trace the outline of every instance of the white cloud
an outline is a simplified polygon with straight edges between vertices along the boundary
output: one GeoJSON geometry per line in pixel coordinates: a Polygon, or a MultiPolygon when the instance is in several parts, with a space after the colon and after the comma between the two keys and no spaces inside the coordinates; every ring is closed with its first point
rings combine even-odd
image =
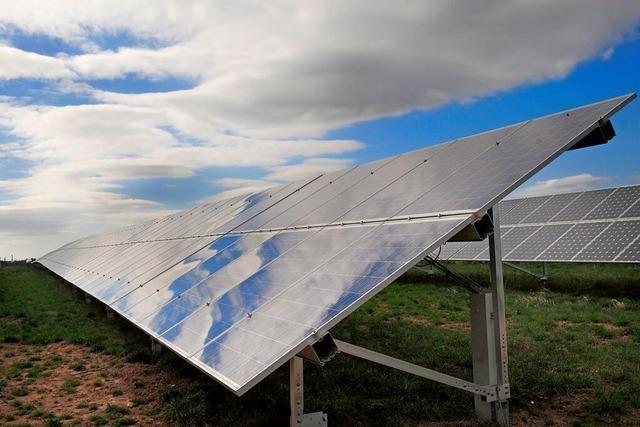
{"type": "MultiPolygon", "coordinates": [[[[163,127],[172,124],[164,112],[148,108],[109,104],[55,107],[49,106],[30,106],[0,103],[0,125],[10,130],[16,141],[0,145],[0,157],[21,159],[31,165],[25,177],[0,180],[0,194],[9,194],[0,204],[0,237],[4,237],[0,247],[17,244],[14,239],[29,236],[40,237],[34,245],[40,251],[53,248],[50,242],[60,243],[60,235],[68,240],[99,229],[139,222],[167,212],[166,208],[152,201],[127,197],[120,192],[123,183],[131,180],[162,177],[181,178],[193,176],[204,168],[219,166],[261,166],[267,171],[285,164],[290,159],[345,153],[363,147],[359,142],[344,140],[322,141],[310,139],[284,140],[251,138],[213,133],[197,145],[186,143],[163,127]]],[[[222,187],[230,189],[221,195],[228,196],[264,188],[264,184],[249,186],[241,189],[221,180],[222,187]]],[[[34,253],[27,250],[25,256],[34,253]]]]}
{"type": "MultiPolygon", "coordinates": [[[[24,223],[45,224],[54,236],[56,227],[76,234],[81,220],[112,224],[145,217],[166,208],[123,195],[123,181],[159,177],[185,178],[216,166],[247,166],[264,168],[265,178],[249,182],[219,181],[226,195],[351,165],[351,161],[341,158],[364,146],[356,141],[324,141],[316,139],[335,127],[455,101],[464,102],[525,83],[563,77],[581,61],[597,56],[607,58],[640,17],[640,4],[637,0],[489,1],[340,2],[336,3],[284,1],[256,2],[132,0],[115,5],[105,0],[24,1],[3,3],[0,15],[0,37],[8,44],[12,31],[52,37],[80,48],[83,53],[47,56],[4,45],[0,46],[0,79],[31,78],[54,80],[50,90],[93,98],[95,105],[43,106],[0,96],[0,125],[16,138],[0,150],[0,158],[16,157],[30,164],[25,177],[0,181],[0,192],[11,194],[0,205],[5,218],[24,218],[24,223]],[[121,94],[92,88],[91,79],[126,78],[132,74],[151,80],[167,78],[187,79],[193,88],[163,93],[121,94]],[[132,36],[134,43],[116,48],[100,47],[100,38],[122,33],[132,36]],[[52,210],[60,210],[54,222],[39,221],[52,210]]],[[[0,233],[7,233],[8,227],[0,225],[0,233]]]]}
{"type": "Polygon", "coordinates": [[[33,78],[54,79],[69,78],[74,77],[74,73],[61,61],[55,58],[26,51],[9,46],[0,45],[0,80],[23,78],[33,78]]]}
{"type": "Polygon", "coordinates": [[[589,190],[602,185],[608,178],[593,175],[588,173],[584,173],[565,177],[538,181],[530,185],[526,185],[515,192],[511,198],[522,197],[529,197],[552,194],[589,190]]]}
{"type": "Polygon", "coordinates": [[[60,58],[72,72],[84,78],[113,78],[135,73],[152,78],[179,76],[198,79],[199,85],[192,90],[166,94],[118,95],[102,94],[101,99],[132,105],[151,106],[169,111],[174,119],[194,128],[202,120],[223,129],[246,135],[277,136],[318,136],[329,128],[491,93],[519,84],[564,76],[579,62],[600,53],[609,56],[623,32],[631,29],[640,15],[640,4],[635,0],[597,0],[481,2],[470,0],[463,2],[403,2],[401,7],[391,2],[308,3],[291,1],[238,3],[216,2],[129,1],[115,8],[109,1],[56,2],[55,7],[42,2],[24,1],[3,8],[0,22],[29,32],[47,34],[78,44],[90,42],[92,34],[122,31],[160,42],[161,47],[128,47],[60,58]]]}

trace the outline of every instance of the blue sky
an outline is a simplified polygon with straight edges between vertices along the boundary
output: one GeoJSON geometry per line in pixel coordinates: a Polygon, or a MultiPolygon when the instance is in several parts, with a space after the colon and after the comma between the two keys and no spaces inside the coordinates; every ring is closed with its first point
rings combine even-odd
{"type": "MultiPolygon", "coordinates": [[[[612,56],[606,59],[597,57],[577,65],[576,69],[563,78],[546,80],[539,83],[523,85],[466,103],[455,103],[425,111],[415,111],[401,116],[381,119],[356,124],[331,131],[326,136],[330,138],[353,138],[365,143],[367,148],[359,152],[358,161],[365,162],[397,153],[502,126],[628,93],[640,91],[640,39],[633,38],[618,46],[612,56]]],[[[640,183],[640,102],[633,102],[612,119],[618,136],[609,144],[584,150],[576,150],[566,153],[531,179],[529,185],[538,181],[587,173],[604,179],[595,186],[613,186],[640,183]]]]}
{"type": "MultiPolygon", "coordinates": [[[[549,2],[533,7],[515,1],[500,5],[500,15],[469,1],[463,9],[436,1],[431,7],[407,1],[406,10],[363,3],[327,10],[321,5],[252,5],[255,11],[215,2],[179,9],[168,0],[149,4],[133,2],[117,12],[106,3],[89,6],[66,4],[49,11],[28,1],[0,13],[0,256],[35,256],[81,235],[148,219],[225,194],[232,194],[369,161],[576,106],[640,90],[639,5],[635,1],[615,0],[615,6],[597,0],[549,2]]],[[[517,194],[523,195],[640,183],[640,102],[635,101],[612,120],[619,136],[607,145],[566,153],[528,182],[517,194]]]]}

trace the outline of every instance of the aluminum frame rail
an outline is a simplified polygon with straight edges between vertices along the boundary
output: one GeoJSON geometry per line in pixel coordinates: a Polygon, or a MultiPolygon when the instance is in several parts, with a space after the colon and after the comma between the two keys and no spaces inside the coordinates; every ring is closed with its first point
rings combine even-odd
{"type": "MultiPolygon", "coordinates": [[[[479,225],[492,206],[568,149],[606,143],[614,134],[609,118],[636,97],[631,94],[508,126],[371,163],[188,209],[144,224],[78,240],[45,255],[38,262],[113,310],[239,396],[308,347],[317,345],[331,328],[442,244],[479,225]]],[[[490,362],[482,371],[492,372],[489,383],[508,383],[506,368],[506,332],[494,332],[496,366],[490,362]]],[[[504,313],[501,262],[492,263],[493,315],[502,331],[504,313]]],[[[499,228],[490,237],[494,258],[500,259],[499,228]]],[[[493,417],[506,411],[493,409],[493,417]]]]}

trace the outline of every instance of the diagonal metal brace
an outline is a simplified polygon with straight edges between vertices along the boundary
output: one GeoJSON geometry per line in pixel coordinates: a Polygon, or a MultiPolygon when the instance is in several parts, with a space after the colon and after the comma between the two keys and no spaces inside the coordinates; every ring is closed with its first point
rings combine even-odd
{"type": "Polygon", "coordinates": [[[334,339],[339,351],[357,357],[428,379],[438,382],[466,391],[482,396],[488,402],[490,402],[509,399],[510,395],[509,384],[480,385],[433,370],[426,368],[395,358],[342,341],[334,339]]]}
{"type": "Polygon", "coordinates": [[[429,255],[428,255],[423,259],[444,273],[448,277],[452,279],[472,293],[480,293],[484,288],[480,285],[474,281],[455,272],[450,269],[444,264],[435,258],[429,255]]]}

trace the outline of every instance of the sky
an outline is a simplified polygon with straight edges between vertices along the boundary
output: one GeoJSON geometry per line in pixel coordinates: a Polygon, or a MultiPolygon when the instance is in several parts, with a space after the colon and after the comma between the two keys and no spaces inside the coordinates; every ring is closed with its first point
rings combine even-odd
{"type": "MultiPolygon", "coordinates": [[[[640,3],[636,0],[476,0],[303,2],[295,1],[130,1],[114,4],[108,1],[23,1],[5,3],[0,10],[0,257],[36,257],[76,238],[153,218],[211,200],[366,162],[592,102],[640,90],[640,3]]],[[[612,119],[618,135],[610,144],[565,153],[515,192],[513,197],[640,183],[640,101],[633,102],[612,119]]]]}

